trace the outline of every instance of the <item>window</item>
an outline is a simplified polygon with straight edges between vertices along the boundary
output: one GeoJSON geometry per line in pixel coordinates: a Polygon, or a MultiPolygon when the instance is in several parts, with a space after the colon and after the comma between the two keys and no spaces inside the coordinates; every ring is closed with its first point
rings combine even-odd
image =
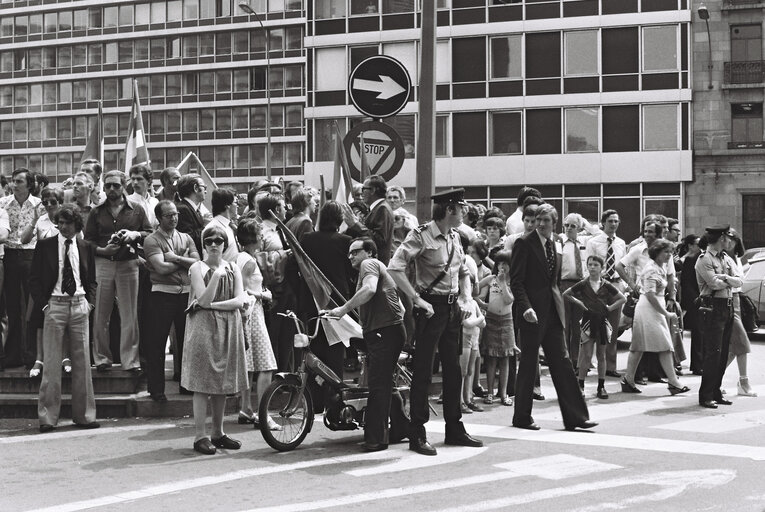
{"type": "Polygon", "coordinates": [[[269,51],[274,52],[279,52],[283,51],[284,47],[284,29],[273,29],[269,30],[269,51]]]}
{"type": "Polygon", "coordinates": [[[183,46],[183,58],[195,58],[198,56],[197,35],[191,36],[185,36],[182,38],[183,46]]]}
{"type": "Polygon", "coordinates": [[[166,17],[165,2],[160,1],[156,1],[151,3],[151,14],[150,18],[152,24],[164,24],[166,21],[166,17]]]}
{"type": "MultiPolygon", "coordinates": [[[[29,34],[38,34],[42,33],[43,25],[43,14],[37,14],[35,15],[30,15],[29,20],[29,34]]],[[[87,20],[87,11],[75,11],[75,23],[77,26],[77,13],[84,12],[86,16],[86,22],[87,20]]],[[[75,29],[79,29],[79,27],[75,26],[75,29]]]]}
{"type": "Polygon", "coordinates": [[[436,80],[438,84],[450,83],[452,75],[451,68],[451,57],[449,43],[446,41],[438,41],[436,47],[436,62],[438,63],[436,71],[436,80]]]}
{"type": "Polygon", "coordinates": [[[286,124],[287,127],[302,127],[303,123],[303,106],[299,104],[295,105],[289,105],[285,106],[286,124]]]}
{"type": "Polygon", "coordinates": [[[167,39],[167,59],[180,58],[181,56],[181,37],[172,37],[167,39]]]}
{"type": "Polygon", "coordinates": [[[199,19],[199,0],[183,0],[183,12],[184,20],[195,20],[199,19]]]}
{"type": "Polygon", "coordinates": [[[534,109],[526,111],[526,154],[556,154],[561,153],[561,110],[557,109],[534,109]]]}
{"type": "Polygon", "coordinates": [[[214,0],[200,0],[200,19],[209,19],[215,17],[215,4],[214,0]]]}
{"type": "Polygon", "coordinates": [[[233,49],[235,54],[245,54],[249,52],[249,34],[245,31],[238,31],[233,33],[233,49]]]}
{"type": "Polygon", "coordinates": [[[117,43],[107,43],[105,46],[105,53],[104,64],[115,64],[117,61],[117,43]]]}
{"type": "Polygon", "coordinates": [[[177,133],[181,132],[181,111],[171,111],[166,113],[166,129],[168,133],[177,133]]]}
{"type": "Polygon", "coordinates": [[[231,55],[231,33],[217,33],[216,36],[216,55],[231,55]]]}
{"type": "Polygon", "coordinates": [[[150,79],[151,89],[151,97],[161,97],[165,96],[165,90],[164,75],[158,74],[160,75],[151,75],[150,79]]]}
{"type": "Polygon", "coordinates": [[[454,157],[477,156],[486,156],[486,112],[461,112],[452,114],[453,124],[453,131],[452,144],[454,157]]]}
{"type": "Polygon", "coordinates": [[[167,74],[166,77],[166,94],[169,96],[179,96],[181,93],[181,74],[167,74]]]}
{"type": "Polygon", "coordinates": [[[200,72],[199,89],[199,94],[213,94],[215,91],[215,72],[200,72]]]}
{"type": "Polygon", "coordinates": [[[404,144],[404,148],[405,158],[414,158],[415,154],[415,117],[413,114],[407,115],[400,114],[393,117],[386,118],[383,122],[393,127],[396,132],[401,136],[404,144]]]}
{"type": "Polygon", "coordinates": [[[526,78],[536,78],[557,77],[561,76],[560,32],[550,32],[548,33],[527,33],[525,53],[526,57],[526,78]]]}
{"type": "Polygon", "coordinates": [[[741,103],[741,104],[731,104],[731,142],[759,142],[763,140],[763,103],[741,103]]]}
{"type": "Polygon", "coordinates": [[[88,10],[89,21],[88,24],[89,28],[102,28],[102,12],[100,7],[90,7],[88,10]]]}
{"type": "Polygon", "coordinates": [[[69,68],[71,65],[71,47],[67,46],[63,46],[58,48],[57,55],[57,64],[59,68],[69,68]]]}
{"type": "Polygon", "coordinates": [[[758,61],[762,60],[762,31],[760,23],[755,25],[731,25],[731,61],[736,62],[758,61]]]}
{"type": "Polygon", "coordinates": [[[129,26],[133,25],[133,5],[120,5],[119,8],[119,26],[129,26]]]}
{"type": "Polygon", "coordinates": [[[249,74],[247,70],[234,70],[233,72],[234,78],[233,82],[234,92],[245,92],[249,90],[249,74]]]}
{"type": "Polygon", "coordinates": [[[199,51],[200,56],[212,56],[216,53],[214,49],[215,45],[214,34],[202,34],[199,36],[200,52],[199,51]]]}
{"type": "Polygon", "coordinates": [[[272,106],[270,112],[270,126],[276,128],[282,128],[284,125],[284,112],[282,106],[272,106]]]}
{"type": "Polygon", "coordinates": [[[231,130],[232,120],[231,113],[231,109],[226,108],[216,109],[216,132],[226,132],[231,130]]]}
{"type": "Polygon", "coordinates": [[[671,105],[643,105],[643,150],[678,150],[678,107],[675,103],[671,105]]]}
{"type": "Polygon", "coordinates": [[[414,0],[382,0],[382,6],[383,14],[398,13],[405,13],[414,11],[414,0]]]}
{"type": "Polygon", "coordinates": [[[72,27],[72,11],[60,11],[58,14],[58,29],[61,33],[61,31],[71,31],[72,27]]]}
{"type": "Polygon", "coordinates": [[[315,68],[316,76],[316,91],[346,90],[347,73],[345,71],[345,47],[338,48],[321,48],[315,50],[316,60],[315,68]]]}
{"type": "Polygon", "coordinates": [[[290,27],[285,30],[285,40],[286,38],[285,48],[288,50],[300,50],[302,47],[302,31],[301,27],[290,27]]]}
{"type": "Polygon", "coordinates": [[[216,93],[226,93],[231,92],[231,72],[228,70],[221,71],[216,71],[216,93]]]}
{"type": "Polygon", "coordinates": [[[351,3],[351,15],[361,15],[378,14],[379,12],[378,0],[358,0],[351,3]]]}
{"type": "MultiPolygon", "coordinates": [[[[113,6],[111,7],[104,7],[103,14],[104,22],[103,24],[105,28],[112,28],[118,26],[118,6],[113,6]]],[[[46,13],[46,26],[47,24],[47,15],[46,13]]]]}
{"type": "Polygon", "coordinates": [[[340,132],[344,133],[346,129],[346,124],[345,119],[314,119],[314,141],[315,161],[331,161],[333,158],[334,138],[335,134],[334,127],[334,122],[337,121],[340,132]]]}
{"type": "MultiPolygon", "coordinates": [[[[83,80],[73,82],[72,87],[72,101],[77,102],[82,102],[87,100],[87,82],[83,80]]],[[[33,92],[35,86],[31,86],[33,87],[33,92]]]]}
{"type": "Polygon", "coordinates": [[[135,6],[135,25],[148,25],[150,22],[150,3],[143,3],[135,6]]]}
{"type": "Polygon", "coordinates": [[[133,41],[120,41],[118,49],[119,57],[119,62],[123,63],[132,62],[133,60],[133,41]]]}
{"type": "Polygon", "coordinates": [[[376,44],[372,46],[358,46],[350,48],[350,69],[353,70],[360,63],[369,57],[373,56],[378,55],[378,48],[376,44]]]}
{"type": "Polygon", "coordinates": [[[513,36],[492,38],[490,41],[491,46],[490,65],[491,79],[514,78],[522,78],[522,35],[513,36]]]}
{"type": "Polygon", "coordinates": [[[41,49],[30,49],[28,52],[28,69],[33,70],[38,70],[42,69],[42,53],[41,49]]]}
{"type": "Polygon", "coordinates": [[[149,60],[149,41],[145,39],[136,39],[135,42],[135,61],[145,61],[149,60]]]}
{"type": "Polygon", "coordinates": [[[150,134],[162,135],[167,132],[165,125],[165,117],[163,112],[149,112],[149,126],[150,134]]]}
{"type": "Polygon", "coordinates": [[[643,27],[643,71],[674,71],[678,69],[678,61],[677,56],[678,52],[677,31],[677,26],[672,25],[668,26],[643,27]]]}
{"type": "Polygon", "coordinates": [[[602,109],[602,124],[603,152],[627,152],[639,150],[639,109],[637,105],[628,105],[626,106],[604,106],[602,109]]]}
{"type": "Polygon", "coordinates": [[[596,107],[588,108],[573,108],[565,110],[566,142],[566,153],[583,152],[598,152],[598,138],[599,134],[598,117],[599,109],[596,107]]]}
{"type": "Polygon", "coordinates": [[[284,66],[284,89],[298,89],[302,87],[302,71],[300,66],[284,66]]]}
{"type": "Polygon", "coordinates": [[[343,17],[346,16],[346,0],[315,0],[314,12],[316,19],[322,19],[343,17]]]}
{"type": "Polygon", "coordinates": [[[82,66],[86,65],[86,61],[87,49],[85,45],[77,45],[72,47],[72,66],[82,66]]]}
{"type": "Polygon", "coordinates": [[[15,26],[14,31],[15,35],[20,36],[27,35],[28,28],[27,24],[28,24],[28,16],[17,16],[15,19],[15,26]]]}
{"type": "Polygon", "coordinates": [[[588,75],[596,75],[598,72],[598,33],[596,30],[565,32],[565,76],[588,75]]]}
{"type": "Polygon", "coordinates": [[[499,112],[491,114],[491,141],[492,139],[491,152],[492,155],[505,154],[518,154],[522,153],[522,117],[521,112],[499,112]]]}
{"type": "Polygon", "coordinates": [[[637,73],[639,68],[638,27],[623,28],[603,29],[601,33],[602,42],[601,43],[603,74],[620,74],[637,73]]]}
{"type": "Polygon", "coordinates": [[[181,0],[168,0],[167,3],[167,22],[178,22],[182,21],[182,7],[181,0]]]}
{"type": "Polygon", "coordinates": [[[452,73],[454,82],[469,82],[484,81],[486,78],[485,47],[486,45],[484,36],[475,38],[456,38],[452,40],[452,73]]]}
{"type": "Polygon", "coordinates": [[[448,140],[449,134],[448,129],[449,115],[436,115],[436,137],[435,155],[438,157],[448,156],[448,140]]]}
{"type": "Polygon", "coordinates": [[[207,132],[214,130],[214,111],[211,109],[205,109],[200,112],[200,131],[207,132]]]}
{"type": "MultiPolygon", "coordinates": [[[[249,127],[249,112],[247,107],[236,107],[232,109],[233,127],[234,130],[247,130],[249,127]]],[[[281,107],[276,107],[276,110],[281,110],[281,107]]],[[[272,106],[272,110],[274,109],[272,106]]]]}
{"type": "Polygon", "coordinates": [[[165,39],[150,39],[150,54],[151,60],[165,60],[165,39]]]}

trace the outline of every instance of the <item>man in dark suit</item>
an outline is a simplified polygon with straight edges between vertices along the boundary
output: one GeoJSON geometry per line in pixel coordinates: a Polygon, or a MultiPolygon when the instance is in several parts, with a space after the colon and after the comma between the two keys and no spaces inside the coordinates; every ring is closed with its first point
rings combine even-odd
{"type": "Polygon", "coordinates": [[[387,266],[392,255],[394,220],[393,212],[386,200],[387,185],[383,177],[372,175],[364,181],[362,188],[363,202],[369,206],[370,212],[367,216],[364,224],[359,223],[350,206],[346,204],[343,205],[343,214],[344,220],[348,227],[346,234],[352,237],[369,237],[374,241],[377,247],[377,258],[387,266]]]}
{"type": "Polygon", "coordinates": [[[178,215],[178,223],[176,228],[178,232],[189,234],[194,242],[200,257],[203,253],[202,249],[201,233],[206,224],[203,212],[203,203],[206,193],[206,187],[200,175],[191,173],[183,176],[177,181],[177,192],[180,199],[176,204],[178,215]]]}
{"type": "Polygon", "coordinates": [[[543,349],[557,394],[565,428],[569,430],[595,427],[597,423],[590,421],[586,404],[581,394],[573,368],[566,349],[563,328],[565,324],[563,299],[558,286],[562,249],[559,242],[554,241],[554,229],[558,219],[557,211],[549,203],[539,206],[536,214],[538,225],[536,230],[518,239],[514,245],[510,268],[511,286],[521,317],[516,320],[520,323],[521,353],[516,388],[515,410],[512,424],[516,427],[532,430],[540,429],[531,416],[533,401],[532,397],[540,344],[543,349]]]}
{"type": "Polygon", "coordinates": [[[44,364],[39,396],[38,411],[41,433],[52,431],[59,418],[61,402],[61,364],[63,344],[70,343],[72,394],[72,418],[76,426],[83,428],[98,428],[89,357],[89,315],[94,306],[96,286],[94,253],[89,244],[76,236],[83,228],[82,216],[68,204],[61,208],[54,219],[58,225],[59,235],[39,241],[34,252],[29,286],[36,307],[41,307],[44,317],[43,340],[44,364]]]}

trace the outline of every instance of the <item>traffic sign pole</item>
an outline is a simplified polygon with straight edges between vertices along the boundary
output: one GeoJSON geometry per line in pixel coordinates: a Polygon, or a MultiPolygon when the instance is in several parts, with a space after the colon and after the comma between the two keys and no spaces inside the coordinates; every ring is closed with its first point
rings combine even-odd
{"type": "Polygon", "coordinates": [[[436,0],[427,0],[422,2],[421,57],[418,139],[416,151],[416,214],[418,219],[423,222],[432,217],[431,204],[431,196],[434,192],[433,176],[435,165],[435,131],[436,109],[436,85],[435,80],[436,62],[435,58],[436,38],[436,0]]]}

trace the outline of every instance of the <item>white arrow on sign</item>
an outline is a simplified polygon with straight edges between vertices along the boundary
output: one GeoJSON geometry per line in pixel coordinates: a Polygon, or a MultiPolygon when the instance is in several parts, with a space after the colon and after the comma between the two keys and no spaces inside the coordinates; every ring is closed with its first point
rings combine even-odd
{"type": "Polygon", "coordinates": [[[378,92],[377,99],[386,100],[398,95],[406,91],[407,90],[390,77],[385,75],[378,75],[381,81],[368,80],[364,79],[354,78],[353,83],[353,89],[374,92],[378,92]]]}

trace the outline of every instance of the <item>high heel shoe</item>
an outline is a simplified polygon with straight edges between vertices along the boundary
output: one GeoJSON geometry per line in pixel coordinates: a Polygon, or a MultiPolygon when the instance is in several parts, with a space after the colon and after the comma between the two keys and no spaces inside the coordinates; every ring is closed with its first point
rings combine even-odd
{"type": "Polygon", "coordinates": [[[622,379],[621,384],[621,386],[622,392],[629,393],[642,393],[641,389],[640,391],[635,385],[627,383],[626,379],[622,379]]]}
{"type": "Polygon", "coordinates": [[[40,377],[43,367],[43,362],[38,360],[36,360],[33,366],[30,370],[29,375],[30,378],[36,378],[40,377]]]}
{"type": "Polygon", "coordinates": [[[739,396],[756,397],[759,395],[755,392],[753,392],[750,386],[748,381],[748,377],[741,377],[737,384],[737,393],[739,396]]]}
{"type": "Polygon", "coordinates": [[[669,392],[674,396],[675,395],[683,393],[690,391],[690,388],[686,386],[681,387],[677,387],[673,385],[669,384],[668,387],[669,392]]]}

